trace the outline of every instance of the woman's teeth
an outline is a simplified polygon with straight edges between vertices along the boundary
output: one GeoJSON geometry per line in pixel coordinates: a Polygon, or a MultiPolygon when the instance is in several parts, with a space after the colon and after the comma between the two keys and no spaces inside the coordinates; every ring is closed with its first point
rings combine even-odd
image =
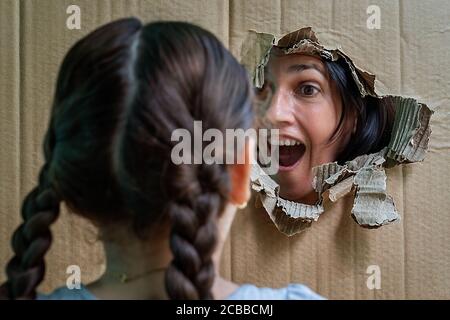
{"type": "Polygon", "coordinates": [[[282,139],[275,141],[271,141],[272,146],[273,145],[286,146],[293,146],[302,144],[301,142],[296,140],[290,139],[282,139]]]}

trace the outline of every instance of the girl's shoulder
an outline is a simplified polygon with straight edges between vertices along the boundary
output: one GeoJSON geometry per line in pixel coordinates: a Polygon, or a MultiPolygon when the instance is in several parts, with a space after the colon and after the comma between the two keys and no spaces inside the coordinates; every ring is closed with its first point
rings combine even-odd
{"type": "Polygon", "coordinates": [[[37,294],[37,300],[96,300],[96,297],[91,293],[89,291],[85,286],[82,285],[78,288],[69,289],[68,287],[61,287],[55,290],[49,294],[37,294]]]}
{"type": "Polygon", "coordinates": [[[244,284],[239,287],[235,292],[230,295],[227,299],[234,300],[323,300],[324,298],[316,293],[306,286],[301,284],[289,284],[288,286],[281,288],[262,288],[249,284],[244,284]]]}
{"type": "MultiPolygon", "coordinates": [[[[262,288],[249,284],[244,284],[234,291],[227,299],[232,300],[323,300],[324,298],[316,293],[306,286],[301,284],[289,284],[288,286],[281,288],[262,288]]],[[[96,300],[96,298],[85,286],[81,285],[79,289],[76,288],[72,289],[65,287],[61,287],[48,294],[38,294],[37,299],[40,300],[96,300]]]]}

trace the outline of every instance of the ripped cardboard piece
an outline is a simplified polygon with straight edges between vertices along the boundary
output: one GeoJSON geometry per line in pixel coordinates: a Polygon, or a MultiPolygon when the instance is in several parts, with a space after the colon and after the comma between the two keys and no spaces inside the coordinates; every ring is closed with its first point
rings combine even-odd
{"type": "MultiPolygon", "coordinates": [[[[280,186],[257,165],[253,165],[251,174],[252,188],[257,192],[262,205],[278,229],[283,233],[290,236],[306,229],[324,212],[323,200],[325,195],[332,203],[355,190],[355,195],[351,215],[360,226],[368,228],[376,228],[398,220],[400,216],[391,197],[386,191],[386,174],[384,169],[402,164],[423,161],[426,153],[431,132],[430,118],[433,113],[426,105],[411,98],[390,95],[380,96],[375,91],[375,76],[355,66],[351,59],[339,49],[327,48],[321,45],[311,27],[307,27],[288,34],[277,41],[274,35],[250,31],[242,46],[241,61],[250,73],[255,88],[262,88],[264,84],[264,69],[268,62],[272,51],[278,54],[293,54],[298,53],[316,56],[333,61],[343,59],[348,66],[362,97],[371,96],[380,99],[387,99],[395,108],[395,117],[389,144],[379,152],[360,156],[341,165],[336,162],[321,165],[312,169],[314,177],[312,182],[314,189],[318,194],[319,202],[314,206],[284,199],[279,196],[280,186]]],[[[271,96],[264,99],[262,109],[267,109],[271,96]]]]}

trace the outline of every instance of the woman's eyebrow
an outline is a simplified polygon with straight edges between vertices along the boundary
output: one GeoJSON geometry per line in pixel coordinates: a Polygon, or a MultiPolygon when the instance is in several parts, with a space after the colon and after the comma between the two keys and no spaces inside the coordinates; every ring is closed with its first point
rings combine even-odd
{"type": "Polygon", "coordinates": [[[287,73],[295,73],[310,69],[314,69],[318,71],[326,78],[326,74],[321,69],[318,65],[314,64],[292,64],[294,65],[290,65],[287,69],[287,73]]]}

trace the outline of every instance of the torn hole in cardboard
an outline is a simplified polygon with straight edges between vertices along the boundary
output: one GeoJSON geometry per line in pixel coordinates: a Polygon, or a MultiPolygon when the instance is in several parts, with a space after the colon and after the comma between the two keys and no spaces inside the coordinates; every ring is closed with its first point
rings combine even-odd
{"type": "MultiPolygon", "coordinates": [[[[323,199],[327,198],[334,202],[353,191],[355,193],[351,216],[361,227],[376,228],[399,220],[400,216],[391,197],[386,191],[386,174],[384,169],[403,164],[424,161],[431,133],[430,120],[433,111],[424,104],[412,98],[378,94],[375,90],[375,76],[355,66],[352,60],[339,48],[329,48],[322,46],[310,26],[290,33],[278,39],[275,35],[250,31],[241,49],[241,62],[248,70],[255,88],[262,88],[264,84],[264,70],[274,49],[279,54],[301,54],[317,56],[332,61],[343,59],[346,63],[362,97],[369,96],[382,100],[386,99],[394,106],[395,116],[390,140],[387,146],[378,152],[357,157],[340,165],[336,162],[323,164],[313,168],[313,186],[319,200],[315,206],[280,198],[280,185],[274,180],[257,164],[253,165],[251,175],[252,189],[258,192],[258,198],[278,230],[289,236],[293,235],[306,229],[324,213],[323,199]]],[[[267,96],[258,109],[267,110],[271,97],[267,96]]]]}

